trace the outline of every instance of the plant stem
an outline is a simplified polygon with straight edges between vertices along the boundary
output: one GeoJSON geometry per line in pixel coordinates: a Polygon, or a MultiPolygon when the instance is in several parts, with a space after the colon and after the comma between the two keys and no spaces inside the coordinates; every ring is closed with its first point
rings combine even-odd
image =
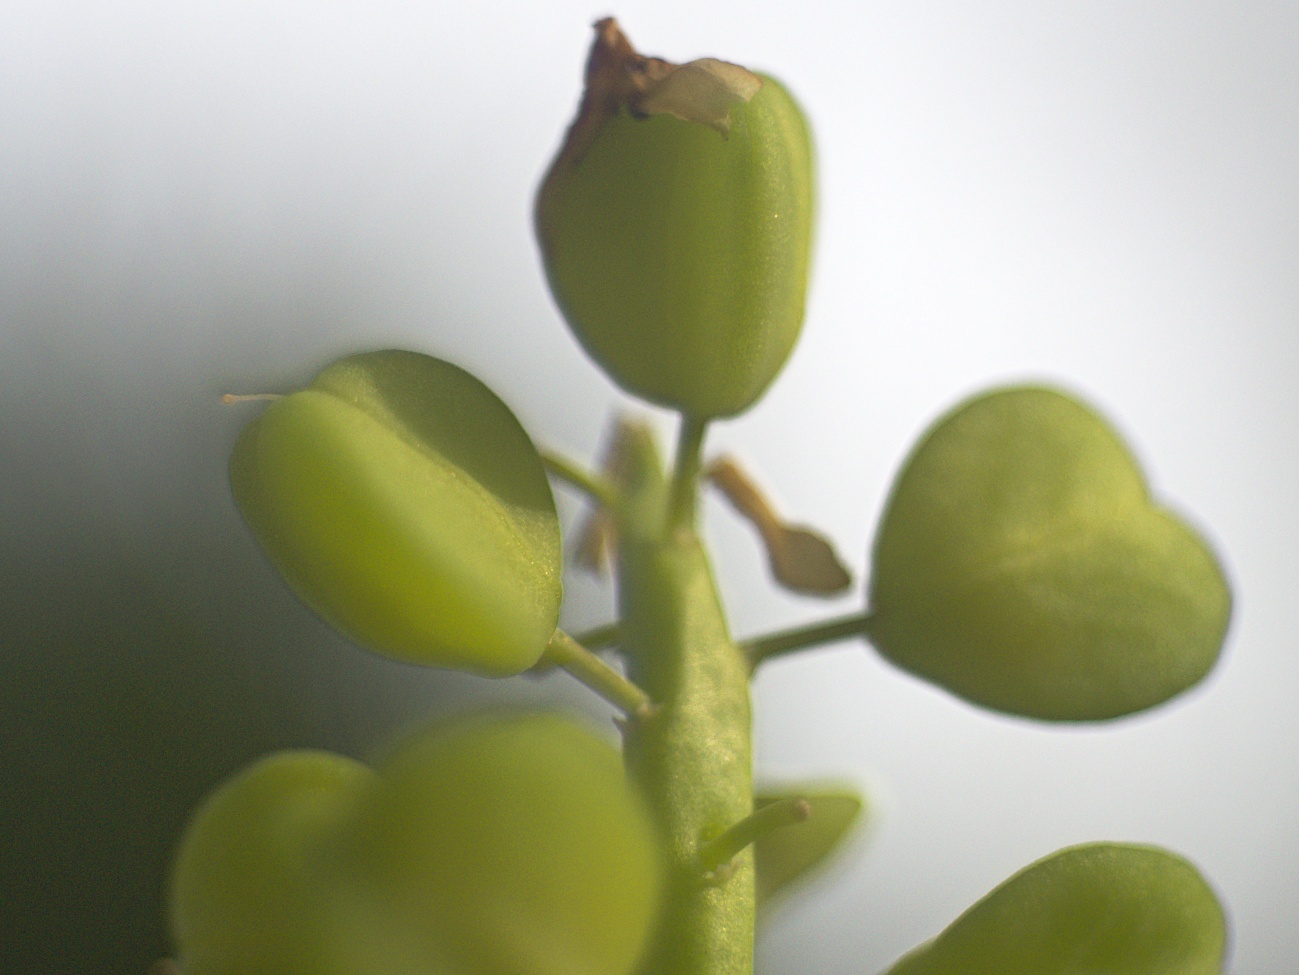
{"type": "MultiPolygon", "coordinates": [[[[627,729],[624,754],[630,776],[639,785],[657,819],[669,869],[668,892],[657,935],[638,975],[752,975],[755,898],[752,850],[741,850],[724,875],[706,883],[699,854],[709,839],[721,835],[753,813],[751,726],[748,660],[730,638],[707,557],[696,534],[667,515],[653,444],[638,445],[636,490],[629,492],[626,516],[620,525],[619,594],[620,642],[632,676],[659,704],[651,718],[627,729]]],[[[674,486],[695,481],[702,423],[683,435],[674,486]]],[[[693,508],[693,490],[676,495],[690,499],[677,513],[693,508]]]]}
{"type": "Polygon", "coordinates": [[[708,420],[695,417],[689,414],[682,414],[670,491],[667,526],[670,531],[693,530],[694,526],[698,484],[701,466],[702,445],[706,433],[708,420]]]}
{"type": "Polygon", "coordinates": [[[654,706],[650,698],[643,690],[561,630],[557,629],[548,643],[542,659],[564,669],[582,683],[619,708],[630,718],[636,721],[644,721],[654,712],[654,706]]]}
{"type": "Polygon", "coordinates": [[[544,466],[552,475],[578,489],[611,512],[616,512],[621,508],[623,501],[622,494],[613,482],[601,475],[586,469],[565,457],[550,451],[541,451],[540,455],[544,466]]]}
{"type": "Polygon", "coordinates": [[[752,669],[756,669],[760,664],[773,657],[852,637],[867,636],[873,618],[870,612],[862,612],[845,617],[785,631],[746,641],[741,646],[747,655],[752,669]]]}
{"type": "Polygon", "coordinates": [[[589,650],[596,651],[614,646],[619,642],[621,633],[619,624],[615,622],[587,630],[575,635],[573,639],[578,643],[589,650]]]}

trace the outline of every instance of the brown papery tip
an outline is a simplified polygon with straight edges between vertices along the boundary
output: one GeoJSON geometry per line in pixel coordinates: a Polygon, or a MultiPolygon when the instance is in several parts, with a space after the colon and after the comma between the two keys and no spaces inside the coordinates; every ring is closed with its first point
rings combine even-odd
{"type": "Polygon", "coordinates": [[[710,126],[725,136],[729,133],[731,109],[738,103],[748,102],[762,86],[762,78],[740,66],[713,58],[703,58],[681,65],[637,52],[613,17],[601,19],[594,25],[596,36],[587,59],[584,93],[579,112],[568,134],[562,154],[574,162],[583,155],[604,123],[625,108],[637,118],[664,114],[710,126]]]}

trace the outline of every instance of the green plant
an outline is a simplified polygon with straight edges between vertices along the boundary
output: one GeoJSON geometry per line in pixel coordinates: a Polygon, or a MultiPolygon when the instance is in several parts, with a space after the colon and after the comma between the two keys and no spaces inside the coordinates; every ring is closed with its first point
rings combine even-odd
{"type": "MultiPolygon", "coordinates": [[[[850,585],[828,542],[809,530],[782,523],[739,467],[724,460],[704,466],[702,448],[709,421],[746,410],[775,379],[800,329],[813,221],[812,148],[800,110],[780,84],[710,58],[680,66],[636,54],[611,20],[600,23],[580,113],[539,191],[536,218],[546,271],[560,305],[586,351],[625,389],[682,413],[674,463],[667,469],[649,429],[623,421],[600,472],[537,451],[503,403],[462,369],[420,353],[389,351],[352,356],[326,368],[307,388],[276,401],[242,433],[231,466],[234,495],[257,539],[303,601],[361,645],[401,659],[499,677],[558,665],[622,711],[623,756],[560,717],[486,715],[425,730],[374,769],[320,752],[274,755],[224,785],[199,809],[182,842],[173,879],[173,928],[186,974],[739,975],[751,972],[755,909],[832,855],[863,805],[846,793],[754,794],[750,737],[750,676],[767,659],[835,639],[865,639],[896,664],[984,708],[1049,721],[1100,721],[1153,706],[1194,685],[1214,664],[1227,628],[1231,599],[1213,553],[1181,519],[1153,501],[1129,451],[1097,413],[1058,390],[1006,388],[973,399],[936,422],[901,468],[875,539],[867,608],[849,617],[738,644],[730,636],[695,522],[699,483],[713,482],[759,530],[781,585],[818,594],[850,585]],[[617,553],[618,621],[576,639],[558,629],[562,552],[546,471],[588,495],[599,508],[585,535],[585,554],[617,553]],[[625,676],[596,653],[615,646],[628,664],[625,676]]],[[[892,969],[895,975],[1086,972],[1198,975],[1222,971],[1225,936],[1222,912],[1203,878],[1179,856],[1148,847],[1103,843],[1061,851],[1016,875],[892,969]]]]}

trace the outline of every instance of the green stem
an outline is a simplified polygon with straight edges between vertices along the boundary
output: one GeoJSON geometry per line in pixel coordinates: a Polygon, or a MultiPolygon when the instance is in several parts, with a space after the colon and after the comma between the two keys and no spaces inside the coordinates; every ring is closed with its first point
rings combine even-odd
{"type": "Polygon", "coordinates": [[[550,474],[578,489],[611,512],[619,511],[623,503],[623,497],[617,486],[610,480],[581,466],[565,457],[550,451],[541,451],[540,455],[544,466],[550,474]]]}
{"type": "Polygon", "coordinates": [[[712,883],[701,883],[700,852],[704,845],[753,813],[751,715],[748,662],[729,635],[707,556],[695,532],[681,526],[681,512],[691,512],[702,424],[693,424],[693,432],[684,432],[674,486],[692,485],[677,492],[677,524],[670,530],[657,454],[651,442],[637,444],[630,468],[641,473],[631,480],[626,513],[619,526],[619,592],[620,648],[627,658],[630,675],[659,705],[650,719],[627,728],[624,755],[630,777],[639,785],[657,819],[669,872],[668,890],[658,932],[637,975],[753,975],[755,885],[752,850],[742,850],[712,883]]]}
{"type": "Polygon", "coordinates": [[[864,612],[845,617],[785,631],[743,642],[742,647],[747,655],[752,669],[756,669],[760,664],[773,657],[853,637],[867,636],[873,618],[871,613],[864,612]]]}
{"type": "Polygon", "coordinates": [[[714,871],[730,862],[742,851],[763,837],[779,829],[806,821],[811,814],[811,806],[806,799],[799,797],[787,797],[767,804],[731,827],[719,836],[703,845],[699,853],[700,868],[706,872],[714,871]]]}
{"type": "Polygon", "coordinates": [[[615,622],[587,630],[574,636],[573,639],[582,646],[590,650],[597,651],[615,646],[619,643],[621,636],[621,627],[615,622]]]}
{"type": "Polygon", "coordinates": [[[678,434],[677,448],[670,491],[667,526],[671,531],[693,530],[697,503],[697,487],[701,469],[702,447],[709,420],[683,413],[678,434]]]}
{"type": "Polygon", "coordinates": [[[562,668],[599,695],[622,710],[628,717],[637,721],[644,721],[654,712],[654,705],[646,693],[608,664],[561,630],[557,629],[548,643],[542,659],[562,668]]]}

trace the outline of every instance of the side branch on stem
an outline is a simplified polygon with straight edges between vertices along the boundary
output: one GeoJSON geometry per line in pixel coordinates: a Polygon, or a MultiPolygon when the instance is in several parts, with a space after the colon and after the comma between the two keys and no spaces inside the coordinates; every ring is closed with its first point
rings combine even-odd
{"type": "Polygon", "coordinates": [[[698,484],[701,468],[702,447],[709,420],[682,413],[670,490],[667,525],[670,531],[689,530],[694,528],[698,484]]]}
{"type": "Polygon", "coordinates": [[[705,873],[711,873],[724,867],[740,852],[775,830],[806,821],[812,813],[811,805],[805,798],[789,797],[768,804],[734,825],[714,839],[703,844],[699,851],[699,865],[705,873]]]}
{"type": "Polygon", "coordinates": [[[873,617],[869,611],[789,630],[743,642],[741,646],[754,670],[762,663],[773,657],[855,637],[869,638],[869,632],[873,617]]]}
{"type": "Polygon", "coordinates": [[[613,481],[602,475],[584,468],[575,462],[551,451],[541,451],[541,458],[544,466],[550,474],[574,487],[611,512],[619,512],[623,504],[622,492],[613,481]]]}
{"type": "Polygon", "coordinates": [[[547,645],[542,660],[560,667],[596,693],[623,711],[627,718],[634,721],[643,721],[653,714],[655,706],[645,691],[629,680],[607,663],[561,630],[556,630],[547,645]]]}

